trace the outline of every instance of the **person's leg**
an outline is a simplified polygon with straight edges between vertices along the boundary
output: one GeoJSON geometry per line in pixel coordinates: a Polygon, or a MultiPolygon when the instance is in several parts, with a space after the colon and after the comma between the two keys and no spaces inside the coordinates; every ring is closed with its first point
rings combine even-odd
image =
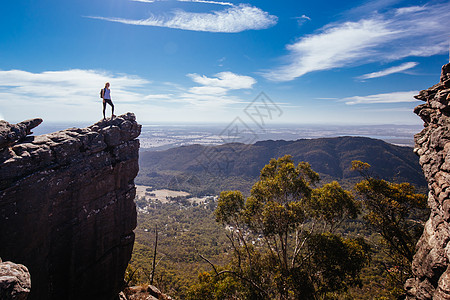
{"type": "Polygon", "coordinates": [[[114,118],[114,105],[111,100],[112,99],[105,99],[105,106],[107,102],[111,107],[112,111],[111,119],[113,116],[114,118]]]}
{"type": "Polygon", "coordinates": [[[103,115],[105,120],[106,118],[105,114],[106,108],[106,102],[107,101],[103,100],[103,115]]]}

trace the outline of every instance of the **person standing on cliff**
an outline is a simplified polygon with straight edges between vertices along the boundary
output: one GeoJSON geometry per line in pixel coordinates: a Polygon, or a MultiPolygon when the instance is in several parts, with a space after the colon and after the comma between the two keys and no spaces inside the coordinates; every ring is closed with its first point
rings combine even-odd
{"type": "Polygon", "coordinates": [[[114,105],[111,100],[111,96],[109,86],[110,88],[110,83],[108,82],[106,82],[104,89],[102,89],[103,108],[103,112],[104,120],[106,120],[105,113],[106,109],[106,105],[107,103],[111,106],[112,110],[111,119],[115,116],[114,113],[114,105]]]}

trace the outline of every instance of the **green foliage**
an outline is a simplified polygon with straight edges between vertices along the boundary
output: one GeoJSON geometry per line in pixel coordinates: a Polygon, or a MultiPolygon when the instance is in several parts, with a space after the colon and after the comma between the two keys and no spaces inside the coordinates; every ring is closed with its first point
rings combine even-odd
{"type": "Polygon", "coordinates": [[[182,299],[186,297],[189,287],[195,283],[199,273],[209,270],[210,266],[196,254],[201,253],[210,258],[215,263],[225,265],[229,248],[226,237],[220,225],[215,221],[214,212],[216,206],[215,202],[197,206],[183,206],[178,203],[163,203],[156,201],[147,205],[147,211],[138,213],[138,225],[135,231],[136,239],[130,264],[133,270],[137,269],[134,282],[141,284],[150,283],[155,238],[154,227],[158,225],[158,245],[157,264],[154,283],[161,291],[178,299],[182,299]]]}
{"type": "MultiPolygon", "coordinates": [[[[221,203],[211,201],[206,205],[188,206],[182,197],[171,203],[149,202],[144,199],[136,199],[137,205],[148,210],[138,213],[138,223],[131,267],[127,272],[128,279],[133,270],[132,283],[148,283],[152,263],[154,236],[153,229],[158,224],[159,231],[158,252],[155,285],[163,291],[177,299],[327,299],[394,299],[403,292],[401,288],[411,266],[404,258],[403,265],[376,228],[368,224],[369,218],[349,219],[362,212],[365,217],[369,211],[363,201],[355,201],[352,195],[331,178],[321,172],[322,183],[329,182],[316,189],[318,177],[306,163],[297,165],[287,158],[272,161],[257,180],[253,177],[245,177],[238,174],[216,177],[172,172],[163,168],[151,175],[161,179],[160,186],[145,182],[148,173],[145,167],[141,169],[140,180],[154,187],[167,187],[166,180],[175,189],[210,194],[218,190],[231,188],[243,191],[224,192],[220,197],[221,203]],[[211,264],[199,257],[198,252],[209,259],[212,264],[222,266],[211,272],[211,264]],[[371,263],[367,264],[369,250],[361,237],[371,245],[371,263]],[[283,252],[287,254],[286,265],[283,252]]],[[[402,211],[411,222],[410,226],[422,224],[423,209],[411,207],[402,211]]],[[[355,164],[364,180],[371,177],[369,172],[380,170],[364,163],[355,164]]],[[[396,198],[409,193],[405,185],[397,184],[396,198]]],[[[349,188],[357,181],[339,181],[342,186],[349,188]]]]}
{"type": "Polygon", "coordinates": [[[410,267],[415,251],[415,247],[423,231],[424,222],[429,214],[427,207],[427,199],[426,195],[415,192],[415,187],[409,183],[393,183],[370,176],[368,172],[370,165],[357,161],[352,163],[352,167],[363,175],[364,179],[355,185],[355,189],[361,197],[364,205],[365,211],[364,219],[368,227],[381,235],[382,238],[380,247],[386,246],[393,265],[389,267],[389,277],[392,278],[391,289],[397,294],[401,294],[403,291],[404,280],[412,275],[410,267]]]}
{"type": "Polygon", "coordinates": [[[308,244],[310,255],[311,265],[316,266],[312,272],[319,273],[315,277],[315,283],[318,293],[324,295],[342,290],[346,290],[347,285],[353,285],[360,284],[359,273],[368,259],[369,247],[362,238],[352,239],[347,239],[328,233],[312,235],[308,244]]]}
{"type": "Polygon", "coordinates": [[[237,191],[228,191],[226,192],[221,192],[220,197],[221,201],[219,201],[217,207],[215,211],[216,220],[221,223],[226,224],[232,222],[236,222],[239,217],[239,212],[243,209],[244,205],[244,198],[241,192],[237,191]]]}
{"type": "Polygon", "coordinates": [[[140,274],[138,271],[138,269],[130,265],[128,265],[126,270],[125,273],[124,279],[128,286],[133,286],[137,285],[140,281],[140,274]]]}
{"type": "Polygon", "coordinates": [[[423,230],[423,221],[427,215],[427,197],[423,194],[417,194],[413,185],[406,183],[393,183],[380,179],[365,175],[363,180],[354,186],[356,190],[362,198],[367,212],[364,217],[370,227],[380,233],[383,238],[388,245],[393,254],[400,256],[411,262],[415,251],[415,246],[423,230]]]}
{"type": "MultiPolygon", "coordinates": [[[[314,190],[314,185],[319,181],[319,177],[307,163],[294,164],[290,156],[285,156],[277,160],[273,159],[261,170],[260,179],[252,188],[250,197],[245,201],[243,195],[237,191],[222,192],[218,201],[218,207],[215,213],[217,221],[226,226],[227,234],[233,249],[234,256],[226,277],[220,277],[226,271],[216,272],[216,277],[226,279],[231,275],[240,281],[240,285],[233,287],[247,299],[305,299],[326,298],[328,294],[346,291],[348,287],[357,284],[359,272],[368,260],[368,247],[362,239],[345,238],[330,232],[343,220],[356,216],[359,210],[351,193],[342,189],[336,181],[314,190]]],[[[220,299],[210,294],[211,299],[220,299]]]]}
{"type": "Polygon", "coordinates": [[[326,184],[322,187],[314,190],[312,196],[309,207],[316,219],[322,219],[325,223],[330,225],[330,231],[332,231],[345,220],[350,219],[355,219],[361,211],[358,203],[354,201],[354,197],[350,192],[345,190],[335,181],[333,182],[326,184]]]}
{"type": "Polygon", "coordinates": [[[243,294],[239,292],[240,286],[240,282],[232,276],[228,276],[218,277],[211,274],[207,272],[201,272],[198,277],[199,283],[196,284],[190,287],[187,295],[187,299],[197,300],[200,299],[222,300],[229,299],[243,299],[243,294]]]}

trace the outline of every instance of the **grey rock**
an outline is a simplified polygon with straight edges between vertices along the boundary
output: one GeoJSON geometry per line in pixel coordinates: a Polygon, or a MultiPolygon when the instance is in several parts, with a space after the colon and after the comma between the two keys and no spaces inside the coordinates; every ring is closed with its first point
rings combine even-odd
{"type": "Polygon", "coordinates": [[[447,98],[450,92],[450,63],[443,66],[439,83],[428,89],[420,92],[415,98],[427,102],[416,107],[414,111],[424,122],[424,129],[419,133],[415,135],[415,153],[419,155],[419,160],[429,187],[428,204],[431,210],[430,217],[425,226],[424,231],[417,245],[417,250],[412,265],[414,277],[408,280],[405,285],[407,293],[407,299],[450,299],[449,267],[450,259],[450,139],[450,106],[447,98]]]}
{"type": "Polygon", "coordinates": [[[42,119],[38,118],[34,119],[30,119],[14,125],[7,122],[3,120],[0,120],[0,150],[11,145],[12,144],[24,138],[28,135],[31,134],[31,130],[37,126],[42,123],[42,119]]]}

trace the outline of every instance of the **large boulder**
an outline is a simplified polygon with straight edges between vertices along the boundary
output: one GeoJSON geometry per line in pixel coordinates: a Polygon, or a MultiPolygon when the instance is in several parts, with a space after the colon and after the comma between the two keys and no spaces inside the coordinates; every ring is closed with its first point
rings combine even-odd
{"type": "Polygon", "coordinates": [[[30,292],[31,285],[31,281],[30,274],[27,268],[23,265],[10,262],[1,262],[0,258],[0,299],[5,300],[26,300],[30,292]]]}

